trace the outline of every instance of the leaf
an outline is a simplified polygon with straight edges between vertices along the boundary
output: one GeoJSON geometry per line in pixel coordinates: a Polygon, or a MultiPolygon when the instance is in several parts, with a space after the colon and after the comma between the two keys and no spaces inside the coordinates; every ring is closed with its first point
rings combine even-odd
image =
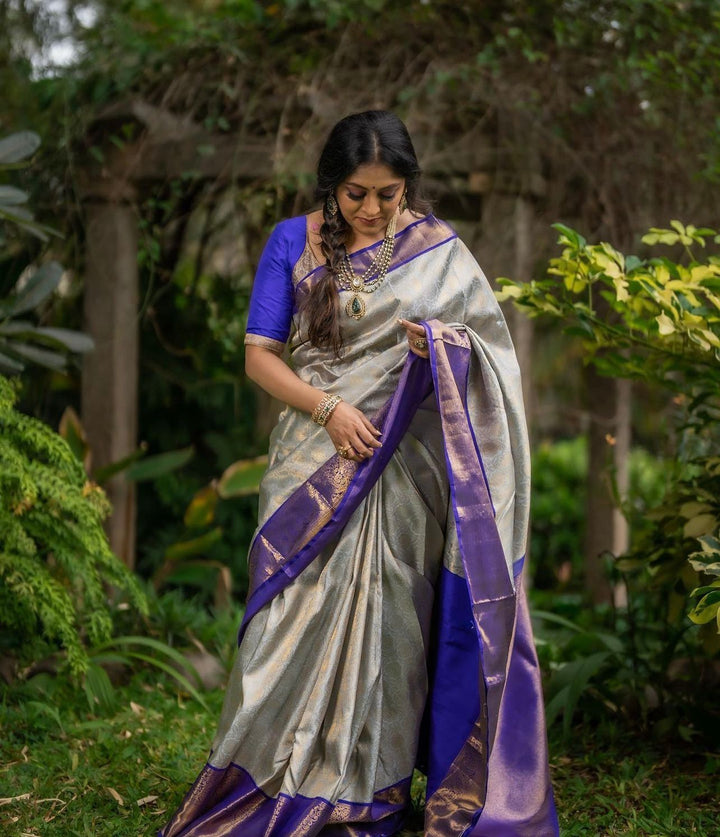
{"type": "Polygon", "coordinates": [[[152,480],[178,469],[186,464],[195,455],[193,446],[147,457],[133,463],[128,467],[125,473],[126,480],[137,482],[152,480]]]}
{"type": "Polygon", "coordinates": [[[507,283],[503,285],[501,289],[494,292],[498,302],[502,302],[520,297],[525,293],[525,289],[519,284],[511,284],[506,279],[507,283]]]}
{"type": "Polygon", "coordinates": [[[28,360],[41,366],[58,371],[64,370],[66,366],[66,358],[62,355],[52,351],[28,344],[15,342],[13,342],[7,345],[6,349],[26,360],[28,360]]]}
{"type": "Polygon", "coordinates": [[[85,673],[84,688],[90,709],[93,710],[98,705],[105,711],[112,709],[115,703],[115,693],[112,684],[106,671],[95,661],[90,662],[85,673]]]}
{"type": "Polygon", "coordinates": [[[702,552],[707,553],[720,552],[720,539],[712,535],[705,535],[698,538],[702,548],[702,552]]]}
{"type": "Polygon", "coordinates": [[[165,552],[165,559],[174,561],[194,555],[202,555],[213,545],[222,539],[222,530],[219,526],[209,532],[199,537],[189,540],[183,541],[170,545],[165,552]]]}
{"type": "Polygon", "coordinates": [[[94,473],[94,478],[99,484],[103,484],[117,474],[128,468],[134,462],[135,462],[143,456],[147,447],[147,443],[141,443],[141,445],[127,456],[108,465],[97,469],[94,473]]]}
{"type": "Polygon", "coordinates": [[[11,358],[0,352],[0,372],[7,375],[13,375],[23,371],[26,366],[18,360],[11,358]]]}
{"type": "Polygon", "coordinates": [[[623,277],[612,278],[615,289],[617,302],[623,302],[631,298],[627,290],[628,286],[628,281],[623,277]]]}
{"type": "Polygon", "coordinates": [[[226,610],[232,605],[232,574],[229,566],[222,566],[219,568],[214,595],[214,607],[218,610],[226,610]]]}
{"type": "Polygon", "coordinates": [[[124,800],[120,795],[114,788],[110,787],[105,788],[120,806],[124,806],[124,800]]]}
{"type": "Polygon", "coordinates": [[[687,233],[685,226],[681,222],[677,220],[671,220],[670,223],[671,227],[677,231],[681,236],[685,236],[687,233]]]}
{"type": "Polygon", "coordinates": [[[720,562],[709,563],[705,563],[702,561],[690,558],[688,560],[691,566],[698,572],[699,572],[711,575],[720,575],[720,562]]]}
{"type": "Polygon", "coordinates": [[[573,676],[569,684],[563,718],[563,729],[565,737],[569,735],[573,715],[574,715],[578,700],[591,678],[598,672],[610,656],[609,652],[597,652],[584,659],[576,660],[566,665],[574,667],[573,676]]]}
{"type": "Polygon", "coordinates": [[[564,617],[552,612],[541,610],[532,610],[532,617],[541,619],[548,622],[556,624],[578,633],[583,632],[583,629],[564,617]]]}
{"type": "Polygon", "coordinates": [[[60,264],[53,260],[42,265],[32,276],[18,293],[6,300],[4,307],[6,316],[13,316],[37,308],[57,287],[62,277],[63,269],[60,264]]]}
{"type": "Polygon", "coordinates": [[[159,797],[156,795],[150,795],[137,800],[136,799],[136,803],[138,807],[143,807],[156,801],[159,797]]]}
{"type": "Polygon", "coordinates": [[[176,649],[159,640],[150,637],[135,635],[116,637],[93,648],[92,653],[102,653],[116,647],[127,648],[127,656],[146,662],[169,674],[208,711],[208,705],[202,696],[182,672],[182,670],[192,675],[197,683],[202,681],[193,665],[176,649]],[[163,660],[137,651],[134,646],[148,649],[166,658],[179,668],[175,668],[163,660]]]}
{"type": "Polygon", "coordinates": [[[689,618],[696,624],[706,624],[717,618],[720,610],[720,590],[713,590],[702,597],[692,610],[688,614],[689,618]]]}
{"type": "Polygon", "coordinates": [[[712,508],[709,504],[698,501],[689,501],[684,503],[680,506],[679,513],[680,516],[688,520],[700,514],[710,511],[712,508]]]}
{"type": "Polygon", "coordinates": [[[568,243],[577,248],[584,247],[587,243],[585,238],[573,229],[561,223],[556,223],[551,226],[562,234],[558,243],[568,243]]]}
{"type": "Polygon", "coordinates": [[[10,135],[0,140],[0,165],[12,164],[24,160],[33,155],[39,147],[41,143],[40,137],[35,132],[29,131],[21,131],[10,135]]]}
{"type": "Polygon", "coordinates": [[[676,329],[672,320],[664,312],[655,318],[658,325],[659,333],[664,336],[674,333],[676,329]]]}
{"type": "Polygon", "coordinates": [[[201,489],[195,494],[187,508],[184,515],[184,522],[187,527],[192,528],[198,528],[210,525],[213,521],[218,500],[218,495],[214,485],[212,484],[201,489]]]}
{"type": "Polygon", "coordinates": [[[716,528],[718,521],[714,514],[700,514],[686,522],[683,528],[683,536],[687,538],[695,538],[712,533],[716,528]]]}
{"type": "Polygon", "coordinates": [[[218,481],[217,492],[222,499],[257,494],[260,482],[267,467],[268,459],[266,455],[257,458],[237,461],[227,468],[218,481]]]}
{"type": "Polygon", "coordinates": [[[95,346],[93,339],[85,333],[69,329],[50,327],[36,327],[33,332],[39,336],[60,344],[69,351],[75,353],[86,353],[93,350],[95,346]]]}
{"type": "Polygon", "coordinates": [[[15,206],[27,203],[28,199],[27,193],[14,187],[6,185],[0,185],[0,204],[7,206],[15,206]]]}
{"type": "Polygon", "coordinates": [[[86,434],[79,417],[72,407],[68,406],[64,410],[59,423],[59,432],[68,444],[76,458],[82,463],[86,471],[90,471],[90,450],[86,434]]]}

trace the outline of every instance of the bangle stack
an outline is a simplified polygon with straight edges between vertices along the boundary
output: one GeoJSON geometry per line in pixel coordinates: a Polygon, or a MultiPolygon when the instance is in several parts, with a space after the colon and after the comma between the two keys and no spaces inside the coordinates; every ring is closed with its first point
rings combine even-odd
{"type": "Polygon", "coordinates": [[[323,427],[326,425],[334,410],[342,399],[339,395],[335,395],[325,394],[313,411],[311,415],[312,421],[323,427]]]}

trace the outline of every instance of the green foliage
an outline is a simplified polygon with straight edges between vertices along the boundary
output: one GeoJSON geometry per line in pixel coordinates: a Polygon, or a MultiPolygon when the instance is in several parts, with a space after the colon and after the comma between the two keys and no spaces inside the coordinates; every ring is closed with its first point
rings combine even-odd
{"type": "Polygon", "coordinates": [[[214,594],[214,607],[221,609],[229,605],[232,585],[232,576],[228,566],[221,561],[207,558],[213,546],[223,539],[223,529],[216,525],[219,501],[242,497],[254,497],[258,493],[260,481],[267,467],[267,455],[247,460],[239,460],[227,467],[220,477],[196,492],[186,509],[183,518],[185,529],[179,541],[171,544],[166,548],[162,563],[153,575],[153,583],[158,589],[169,581],[202,589],[208,587],[208,580],[215,577],[214,594]]]}
{"type": "MultiPolygon", "coordinates": [[[[624,255],[607,243],[592,245],[571,228],[557,224],[562,255],[551,260],[547,278],[524,284],[501,278],[499,299],[511,299],[530,316],[549,315],[564,322],[566,332],[581,339],[586,356],[603,374],[632,378],[671,390],[683,412],[675,428],[677,454],[682,467],[672,470],[664,502],[648,516],[652,523],[630,553],[620,559],[618,566],[624,572],[638,574],[667,601],[667,618],[672,621],[683,614],[684,592],[700,599],[692,611],[694,621],[705,623],[717,619],[720,626],[715,543],[720,533],[720,437],[718,421],[720,414],[720,256],[710,253],[700,260],[693,250],[720,243],[716,231],[672,221],[670,229],[653,228],[643,239],[644,244],[682,247],[685,261],[656,256],[643,259],[624,255]]],[[[718,642],[708,636],[708,650],[717,650],[718,642]]]]}
{"type": "MultiPolygon", "coordinates": [[[[587,439],[583,436],[553,442],[543,441],[535,446],[532,457],[532,480],[530,566],[533,573],[533,586],[540,589],[581,590],[584,565],[584,546],[587,493],[587,439]]],[[[623,498],[623,511],[628,520],[633,543],[642,537],[649,525],[648,512],[663,499],[671,464],[639,447],[631,449],[629,460],[629,481],[627,497],[623,498]]]]}
{"type": "Polygon", "coordinates": [[[95,644],[109,640],[112,628],[106,584],[124,591],[134,607],[145,608],[144,598],[135,578],[111,552],[101,522],[110,510],[103,491],[87,480],[84,470],[64,440],[42,423],[15,410],[16,388],[5,378],[0,376],[0,619],[3,641],[26,663],[39,652],[33,641],[39,627],[49,644],[44,651],[61,646],[66,650],[68,667],[74,676],[85,671],[88,661],[84,643],[95,644]]]}
{"type": "Polygon", "coordinates": [[[207,711],[208,706],[197,688],[199,677],[191,663],[179,652],[165,642],[146,636],[119,636],[97,645],[92,650],[92,654],[85,678],[85,692],[91,709],[96,703],[103,709],[112,709],[115,703],[115,695],[113,687],[103,665],[124,665],[130,667],[137,667],[138,663],[147,665],[156,670],[160,671],[174,679],[182,690],[190,695],[207,711]]]}
{"type": "MultiPolygon", "coordinates": [[[[25,319],[17,319],[18,315],[24,315],[41,307],[56,289],[62,277],[62,268],[57,262],[49,261],[37,268],[26,270],[18,282],[16,289],[6,299],[0,299],[0,373],[13,374],[23,372],[28,362],[56,370],[65,370],[68,352],[79,353],[93,349],[93,341],[84,334],[66,329],[38,326],[25,319]]],[[[0,185],[0,221],[11,224],[45,241],[54,230],[37,222],[25,205],[29,199],[27,193],[13,186],[0,185]]],[[[20,167],[27,158],[34,154],[40,143],[39,137],[32,132],[24,131],[13,134],[0,140],[0,173],[20,167]]],[[[6,228],[0,227],[0,247],[8,247],[6,228]]]]}
{"type": "Polygon", "coordinates": [[[713,698],[712,685],[715,675],[712,661],[704,655],[700,637],[685,617],[681,606],[669,616],[666,591],[664,597],[655,589],[647,589],[645,578],[638,581],[616,571],[615,582],[622,585],[628,602],[621,606],[592,610],[584,604],[582,594],[531,590],[532,611],[538,655],[545,677],[545,695],[548,726],[558,725],[565,737],[572,735],[581,719],[585,725],[610,720],[623,726],[641,728],[658,740],[680,738],[687,741],[698,735],[712,746],[718,743],[718,708],[713,698]]]}
{"type": "Polygon", "coordinates": [[[524,284],[500,278],[499,300],[512,299],[519,308],[532,316],[546,314],[566,322],[566,332],[580,338],[587,355],[604,374],[638,378],[684,392],[688,383],[701,385],[701,393],[720,394],[720,264],[720,255],[709,255],[699,262],[690,248],[693,243],[705,249],[708,242],[720,243],[720,237],[712,230],[687,227],[674,220],[671,230],[654,229],[643,238],[645,244],[683,245],[689,257],[687,265],[663,256],[641,259],[634,256],[626,257],[608,243],[589,245],[580,234],[561,224],[555,224],[563,251],[560,257],[551,259],[547,278],[524,284]],[[617,316],[609,318],[598,304],[601,298],[617,316]]]}

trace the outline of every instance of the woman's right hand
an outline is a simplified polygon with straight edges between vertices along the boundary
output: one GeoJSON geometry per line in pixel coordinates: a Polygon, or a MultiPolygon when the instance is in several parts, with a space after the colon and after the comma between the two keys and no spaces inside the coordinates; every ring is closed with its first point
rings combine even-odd
{"type": "Polygon", "coordinates": [[[346,451],[347,455],[342,457],[360,462],[372,456],[375,449],[382,447],[379,439],[381,432],[376,428],[372,424],[361,411],[344,401],[340,401],[335,408],[326,424],[325,428],[338,452],[346,451]]]}

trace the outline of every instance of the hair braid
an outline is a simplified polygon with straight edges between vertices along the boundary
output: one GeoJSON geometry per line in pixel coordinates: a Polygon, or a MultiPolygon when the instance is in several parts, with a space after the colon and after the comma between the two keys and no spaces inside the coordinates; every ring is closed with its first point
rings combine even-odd
{"type": "Polygon", "coordinates": [[[325,203],[323,209],[324,224],[320,227],[321,249],[326,258],[327,273],[313,287],[307,297],[304,306],[313,313],[308,324],[308,336],[312,345],[321,348],[330,348],[338,356],[342,345],[339,311],[339,295],[334,281],[346,253],[345,245],[348,226],[342,215],[338,211],[333,215],[329,214],[325,203]]]}

